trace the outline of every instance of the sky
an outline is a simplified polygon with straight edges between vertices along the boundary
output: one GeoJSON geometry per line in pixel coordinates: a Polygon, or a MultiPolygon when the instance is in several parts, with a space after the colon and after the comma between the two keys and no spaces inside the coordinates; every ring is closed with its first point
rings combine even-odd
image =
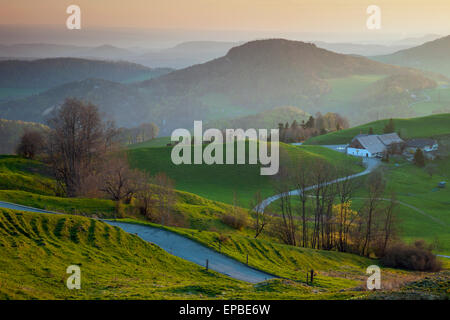
{"type": "MultiPolygon", "coordinates": [[[[387,39],[391,36],[402,37],[422,35],[431,33],[450,34],[450,0],[68,0],[0,0],[0,28],[11,30],[12,25],[20,31],[38,25],[40,29],[50,28],[54,31],[64,32],[67,17],[66,8],[73,3],[81,8],[82,30],[86,36],[89,31],[93,34],[99,30],[117,30],[125,32],[132,30],[164,30],[172,34],[178,33],[180,37],[202,38],[215,36],[219,39],[207,40],[232,40],[237,41],[249,36],[256,37],[286,36],[298,34],[325,34],[334,35],[338,41],[364,41],[371,42],[382,39],[387,39]],[[369,5],[378,5],[381,10],[381,30],[368,30],[366,26],[367,15],[366,10],[369,5]]],[[[16,34],[17,41],[26,41],[16,34]]],[[[6,42],[14,41],[12,34],[6,42]]]]}

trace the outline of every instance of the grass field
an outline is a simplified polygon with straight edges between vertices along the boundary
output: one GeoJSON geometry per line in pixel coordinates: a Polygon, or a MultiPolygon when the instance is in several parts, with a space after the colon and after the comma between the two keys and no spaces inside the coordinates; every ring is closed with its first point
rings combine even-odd
{"type": "Polygon", "coordinates": [[[14,156],[4,155],[0,155],[0,190],[15,190],[26,191],[44,195],[55,195],[55,181],[48,176],[48,168],[40,162],[36,161],[28,160],[14,156]]]}
{"type": "MultiPolygon", "coordinates": [[[[333,299],[366,298],[368,293],[360,290],[366,281],[365,268],[376,261],[350,254],[293,247],[280,244],[265,236],[254,240],[250,229],[237,231],[223,224],[220,216],[230,210],[230,205],[206,199],[191,193],[177,191],[177,201],[172,214],[184,217],[187,228],[167,228],[219,251],[217,241],[219,234],[225,237],[219,250],[223,253],[244,263],[249,254],[249,265],[287,279],[277,279],[254,285],[234,280],[216,273],[204,271],[201,267],[172,256],[155,246],[147,243],[135,236],[127,234],[100,221],[72,215],[54,215],[29,213],[0,209],[0,299],[145,299],[333,299]],[[82,270],[82,290],[73,291],[65,288],[66,267],[73,264],[80,265],[82,270]],[[305,284],[306,271],[312,268],[318,273],[314,286],[305,284]]],[[[113,216],[114,206],[112,201],[96,199],[70,199],[21,191],[21,185],[9,183],[10,190],[0,191],[0,200],[9,201],[42,208],[91,216],[113,216]]],[[[36,181],[50,179],[39,162],[20,159],[16,157],[3,157],[4,171],[33,175],[36,181]]],[[[333,151],[316,146],[301,148],[286,145],[288,155],[306,162],[336,155],[333,151]]],[[[383,269],[383,276],[388,286],[398,286],[405,281],[416,280],[422,275],[399,270],[383,269]]],[[[145,223],[142,217],[130,215],[125,221],[136,223],[145,223]]],[[[338,158],[342,165],[348,165],[348,158],[338,158]]],[[[353,163],[355,171],[359,169],[357,163],[353,163]]],[[[42,191],[38,186],[34,191],[42,191]]],[[[135,149],[144,151],[150,149],[135,149]]]]}
{"type": "MultiPolygon", "coordinates": [[[[254,285],[232,279],[183,260],[170,255],[158,247],[100,221],[74,216],[25,213],[0,209],[0,299],[173,299],[342,299],[367,296],[366,292],[351,289],[361,281],[319,275],[316,286],[305,285],[302,281],[284,280],[273,280],[254,285]],[[81,282],[81,290],[68,290],[65,285],[67,277],[66,268],[71,265],[79,265],[82,273],[81,282]]],[[[294,260],[286,255],[283,259],[290,259],[292,265],[323,255],[321,259],[314,259],[316,265],[331,268],[341,262],[349,263],[356,272],[363,273],[363,268],[369,261],[363,258],[328,253],[328,256],[313,252],[307,253],[298,250],[294,260]]],[[[288,254],[280,247],[276,253],[288,254]]]]}
{"type": "MultiPolygon", "coordinates": [[[[163,147],[159,148],[141,148],[129,150],[130,161],[133,166],[143,170],[147,170],[152,174],[164,172],[175,181],[176,189],[196,194],[206,198],[227,203],[233,203],[233,195],[236,191],[239,202],[244,208],[248,205],[256,191],[260,190],[263,196],[271,196],[274,192],[270,176],[260,176],[260,165],[192,165],[174,165],[171,160],[171,147],[163,147]]],[[[358,159],[344,155],[338,152],[320,147],[314,146],[298,147],[280,143],[280,148],[284,150],[280,155],[289,156],[299,164],[310,165],[317,159],[321,159],[338,166],[344,166],[356,172],[363,170],[358,159]]]]}
{"type": "Polygon", "coordinates": [[[429,100],[425,98],[428,96],[430,99],[430,101],[414,104],[412,107],[418,116],[424,116],[430,114],[434,111],[443,109],[450,110],[450,88],[448,84],[434,89],[430,89],[424,90],[422,95],[424,98],[423,100],[429,100]]]}
{"type": "MultiPolygon", "coordinates": [[[[441,114],[423,117],[407,119],[394,119],[395,128],[396,132],[399,132],[403,138],[412,138],[435,137],[450,134],[450,113],[444,113],[446,114],[441,114]]],[[[344,144],[350,143],[353,138],[360,133],[369,133],[369,128],[373,128],[375,134],[383,134],[383,129],[389,120],[385,119],[358,126],[352,128],[326,134],[308,139],[305,143],[307,145],[312,145],[316,144],[321,145],[344,144]]]]}
{"type": "Polygon", "coordinates": [[[170,137],[159,137],[154,139],[140,143],[134,144],[128,146],[128,149],[151,148],[165,147],[168,143],[171,143],[170,137]]]}
{"type": "Polygon", "coordinates": [[[320,104],[323,108],[334,112],[345,113],[354,111],[354,106],[351,102],[360,94],[372,84],[387,76],[383,75],[355,75],[345,78],[329,79],[327,80],[332,88],[331,92],[326,95],[320,100],[320,104]]]}
{"type": "Polygon", "coordinates": [[[450,255],[450,188],[438,189],[437,184],[441,181],[448,181],[449,177],[450,159],[446,158],[441,160],[436,160],[436,164],[441,168],[431,177],[425,170],[409,163],[396,167],[392,164],[387,166],[387,170],[385,174],[387,182],[387,191],[386,195],[388,198],[390,190],[394,190],[399,200],[422,210],[425,214],[419,213],[405,206],[399,205],[398,210],[400,220],[401,232],[402,237],[408,241],[420,238],[425,240],[429,243],[437,242],[438,247],[435,251],[442,254],[450,255]]]}

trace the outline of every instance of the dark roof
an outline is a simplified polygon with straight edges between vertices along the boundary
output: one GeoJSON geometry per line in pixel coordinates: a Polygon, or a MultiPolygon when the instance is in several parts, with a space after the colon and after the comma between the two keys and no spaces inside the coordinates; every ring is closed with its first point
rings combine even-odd
{"type": "Polygon", "coordinates": [[[422,148],[428,146],[432,146],[437,143],[436,140],[432,139],[429,139],[423,138],[421,139],[413,139],[409,140],[406,142],[406,146],[409,147],[422,148]]]}
{"type": "Polygon", "coordinates": [[[355,137],[352,141],[356,140],[367,150],[373,154],[380,153],[385,151],[387,146],[391,145],[393,143],[400,143],[404,141],[395,133],[388,133],[390,134],[376,135],[360,134],[355,137]]]}
{"type": "Polygon", "coordinates": [[[398,135],[397,133],[390,133],[386,134],[380,135],[378,137],[384,145],[388,146],[394,143],[402,143],[403,141],[398,135]]]}

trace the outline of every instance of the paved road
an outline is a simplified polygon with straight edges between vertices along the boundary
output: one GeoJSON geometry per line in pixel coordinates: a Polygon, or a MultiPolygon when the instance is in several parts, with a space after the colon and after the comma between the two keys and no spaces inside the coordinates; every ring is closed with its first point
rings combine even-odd
{"type": "MultiPolygon", "coordinates": [[[[207,258],[208,260],[210,269],[226,275],[236,279],[252,283],[256,283],[275,278],[274,276],[252,268],[238,261],[217,252],[185,237],[169,231],[153,227],[113,221],[102,220],[110,225],[119,227],[125,231],[132,234],[136,234],[145,241],[152,242],[171,254],[205,267],[207,258]]],[[[5,208],[30,212],[60,214],[58,213],[5,202],[0,202],[0,207],[5,208]]]]}
{"type": "Polygon", "coordinates": [[[343,153],[346,153],[346,149],[347,145],[345,144],[343,145],[320,145],[323,147],[336,151],[343,153]]]}
{"type": "MultiPolygon", "coordinates": [[[[365,164],[366,168],[364,171],[347,177],[344,177],[325,183],[324,186],[332,184],[343,181],[347,179],[352,179],[366,175],[370,173],[380,165],[380,160],[373,158],[363,158],[363,163],[365,164]]],[[[283,194],[277,194],[266,199],[259,204],[254,210],[264,211],[266,207],[270,205],[273,202],[281,198],[283,194]]],[[[302,189],[297,189],[289,192],[289,195],[293,196],[294,195],[299,195],[302,189]]],[[[317,184],[309,187],[305,188],[305,191],[309,191],[317,188],[317,184]]]]}
{"type": "Polygon", "coordinates": [[[275,277],[274,276],[249,267],[242,263],[219,253],[185,237],[169,231],[158,228],[147,226],[126,223],[113,221],[103,221],[113,226],[117,226],[129,233],[136,234],[144,240],[154,243],[166,251],[178,257],[195,263],[204,267],[208,258],[209,264],[209,268],[218,272],[224,274],[233,278],[253,283],[261,282],[275,277]]]}

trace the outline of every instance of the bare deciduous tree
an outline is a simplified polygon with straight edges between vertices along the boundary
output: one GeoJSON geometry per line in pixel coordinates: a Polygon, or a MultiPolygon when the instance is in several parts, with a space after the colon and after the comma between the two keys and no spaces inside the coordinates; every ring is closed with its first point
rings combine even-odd
{"type": "Polygon", "coordinates": [[[368,198],[366,201],[363,212],[364,212],[365,232],[363,244],[361,250],[361,254],[367,256],[370,254],[369,250],[374,231],[374,227],[379,211],[380,204],[381,200],[380,199],[385,189],[385,182],[381,170],[376,170],[370,174],[367,181],[368,183],[368,198]]]}
{"type": "Polygon", "coordinates": [[[40,132],[36,131],[26,131],[22,136],[18,145],[16,149],[16,153],[24,158],[33,159],[35,158],[35,156],[43,151],[44,143],[44,137],[40,132]]]}
{"type": "Polygon", "coordinates": [[[171,214],[176,200],[176,194],[174,188],[174,181],[168,177],[165,173],[158,173],[154,179],[154,184],[156,185],[155,192],[156,205],[158,209],[160,216],[162,226],[170,223],[171,214]]]}
{"type": "Polygon", "coordinates": [[[48,143],[47,147],[48,159],[53,170],[57,181],[68,197],[77,196],[83,186],[83,182],[87,177],[91,176],[97,164],[102,160],[108,146],[105,126],[100,118],[97,107],[89,103],[86,104],[76,99],[67,99],[60,108],[56,110],[53,116],[49,121],[49,125],[52,129],[49,135],[48,143]]]}
{"type": "Polygon", "coordinates": [[[263,207],[262,199],[260,190],[256,194],[255,192],[254,198],[250,205],[250,212],[254,210],[255,216],[254,226],[255,232],[255,239],[262,233],[265,227],[269,224],[270,220],[270,215],[268,212],[267,207],[265,210],[263,207]]]}
{"type": "Polygon", "coordinates": [[[129,203],[134,195],[142,189],[147,179],[148,179],[144,172],[138,171],[140,170],[130,168],[126,154],[116,154],[109,157],[109,159],[103,164],[103,168],[100,173],[100,190],[103,192],[112,200],[125,203],[129,203]]]}

